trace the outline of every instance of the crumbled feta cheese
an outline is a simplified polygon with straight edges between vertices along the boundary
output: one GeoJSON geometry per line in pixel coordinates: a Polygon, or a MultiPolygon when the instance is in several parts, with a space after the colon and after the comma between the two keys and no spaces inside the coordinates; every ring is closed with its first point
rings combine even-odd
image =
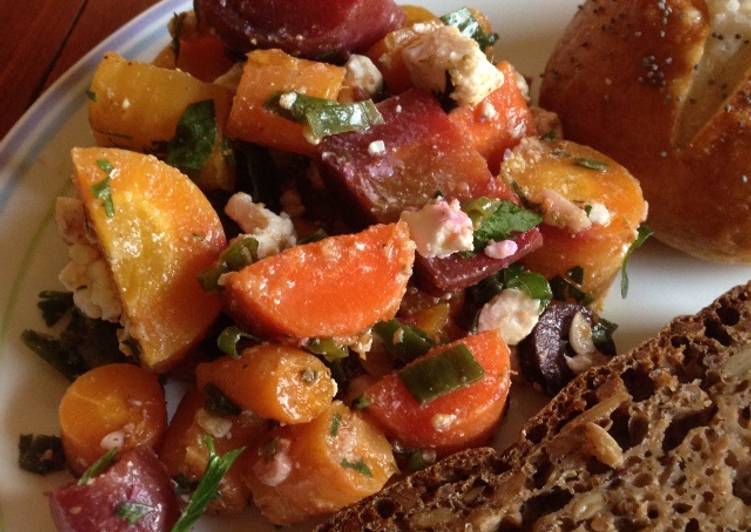
{"type": "Polygon", "coordinates": [[[279,98],[279,106],[283,108],[288,110],[292,109],[292,108],[295,103],[297,99],[297,93],[293,92],[288,92],[283,94],[279,98]]]}
{"type": "Polygon", "coordinates": [[[384,82],[382,74],[370,58],[364,55],[352,54],[345,65],[347,71],[345,79],[354,87],[359,89],[372,96],[378,93],[382,90],[384,82]]]}
{"type": "Polygon", "coordinates": [[[106,451],[109,451],[113,449],[120,449],[124,444],[126,433],[122,430],[118,430],[105,435],[102,439],[100,443],[100,447],[106,451]]]}
{"type": "Polygon", "coordinates": [[[368,147],[368,153],[372,156],[378,156],[382,155],[386,153],[386,148],[384,140],[377,140],[370,143],[368,147]]]}
{"type": "Polygon", "coordinates": [[[489,101],[484,101],[480,107],[481,116],[483,120],[488,121],[492,120],[498,117],[498,113],[494,105],[489,101]]]}
{"type": "Polygon", "coordinates": [[[219,439],[226,437],[230,434],[232,427],[232,422],[228,419],[212,415],[203,408],[202,408],[197,411],[195,420],[199,427],[200,427],[212,436],[219,439]]]}
{"type": "Polygon", "coordinates": [[[293,468],[293,464],[288,453],[291,443],[288,439],[282,438],[277,441],[277,446],[276,451],[272,456],[267,459],[257,460],[252,467],[253,472],[258,479],[264,484],[271,487],[276,487],[285,481],[289,476],[293,468]]]}
{"type": "Polygon", "coordinates": [[[416,87],[441,93],[446,90],[446,73],[448,73],[454,88],[450,96],[460,105],[477,105],[492,92],[502,86],[505,77],[488,59],[475,40],[461,34],[457,28],[450,26],[430,26],[420,32],[415,24],[414,28],[419,35],[403,50],[402,56],[405,64],[416,87]]]}
{"type": "Polygon", "coordinates": [[[540,196],[542,203],[541,208],[543,212],[545,224],[568,230],[570,233],[575,234],[588,229],[592,226],[592,222],[587,215],[586,211],[579,207],[559,193],[551,189],[544,189],[540,196]]]}
{"type": "Polygon", "coordinates": [[[278,215],[268,209],[261,203],[254,203],[252,198],[248,193],[238,192],[230,198],[225,208],[225,213],[240,226],[243,232],[254,237],[258,242],[258,257],[262,258],[279,253],[284,249],[295,245],[296,239],[294,227],[290,218],[286,213],[278,215]]]}
{"type": "Polygon", "coordinates": [[[482,308],[478,320],[478,331],[497,330],[508,345],[513,346],[528,336],[538,322],[541,309],[540,301],[529,296],[523,291],[518,289],[505,289],[482,308]]]}
{"type": "Polygon", "coordinates": [[[59,274],[59,279],[68,291],[72,291],[75,305],[86,315],[91,318],[115,322],[119,321],[122,311],[121,303],[117,289],[106,261],[97,248],[89,244],[77,243],[69,246],[68,251],[70,260],[59,274]]]}
{"type": "Polygon", "coordinates": [[[504,240],[502,241],[492,241],[485,246],[484,252],[488,257],[496,259],[505,259],[514,255],[518,250],[518,244],[512,240],[504,240]]]}
{"type": "Polygon", "coordinates": [[[364,333],[353,340],[348,346],[351,350],[357,353],[362,356],[364,356],[371,350],[373,342],[373,335],[370,329],[364,333]]]}
{"type": "Polygon", "coordinates": [[[453,200],[449,203],[443,200],[433,203],[429,204],[417,211],[404,211],[400,217],[409,225],[411,239],[415,242],[417,251],[421,255],[427,258],[437,257],[442,258],[457,252],[474,250],[473,236],[474,230],[472,221],[467,214],[462,211],[457,200],[453,200]]]}
{"type": "Polygon", "coordinates": [[[594,224],[605,226],[609,225],[611,221],[612,217],[610,212],[605,205],[599,203],[595,203],[590,206],[590,211],[588,215],[590,221],[594,224]]]}
{"type": "Polygon", "coordinates": [[[444,432],[450,429],[453,424],[457,421],[458,417],[454,414],[435,414],[431,419],[431,423],[434,429],[438,432],[444,432]]]}

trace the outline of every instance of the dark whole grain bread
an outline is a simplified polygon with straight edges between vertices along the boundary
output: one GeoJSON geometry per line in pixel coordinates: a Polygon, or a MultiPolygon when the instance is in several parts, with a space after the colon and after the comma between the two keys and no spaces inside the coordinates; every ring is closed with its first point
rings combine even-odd
{"type": "Polygon", "coordinates": [[[650,340],[607,364],[579,375],[524,427],[518,442],[501,454],[489,448],[468,450],[449,457],[431,467],[395,483],[378,494],[344,510],[319,527],[318,531],[445,530],[533,530],[630,531],[634,530],[725,531],[751,530],[751,284],[733,289],[695,316],[679,317],[650,340]]]}

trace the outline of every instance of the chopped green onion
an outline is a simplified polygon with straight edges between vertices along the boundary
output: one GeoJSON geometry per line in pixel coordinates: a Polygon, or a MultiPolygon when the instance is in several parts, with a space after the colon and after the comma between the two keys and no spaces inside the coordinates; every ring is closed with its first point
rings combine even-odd
{"type": "Polygon", "coordinates": [[[573,161],[575,165],[600,172],[605,172],[610,166],[605,162],[597,160],[582,158],[578,158],[573,161]]]}
{"type": "Polygon", "coordinates": [[[302,245],[317,242],[326,238],[330,235],[323,229],[320,228],[302,238],[298,241],[298,245],[302,245]]]}
{"type": "Polygon", "coordinates": [[[361,459],[355,462],[351,462],[346,459],[342,459],[341,464],[342,467],[352,469],[365,476],[372,478],[373,474],[371,470],[365,462],[361,459]]]}
{"type": "Polygon", "coordinates": [[[367,129],[374,125],[384,123],[383,118],[372,100],[341,104],[335,101],[312,97],[296,92],[286,92],[274,96],[267,102],[266,107],[276,113],[289,119],[306,125],[311,136],[315,139],[320,139],[336,134],[367,129]]]}
{"type": "Polygon", "coordinates": [[[91,480],[97,476],[109,467],[115,459],[118,451],[118,449],[116,448],[111,449],[101,457],[88,468],[79,479],[77,483],[78,486],[86,485],[91,480]]]}
{"type": "Polygon", "coordinates": [[[491,241],[500,241],[508,239],[514,233],[527,231],[542,223],[542,216],[535,212],[505,200],[498,200],[482,197],[471,201],[464,208],[475,224],[474,239],[475,251],[481,251],[491,241]]]}
{"type": "Polygon", "coordinates": [[[230,245],[220,256],[217,264],[199,274],[199,280],[202,286],[205,291],[215,291],[219,289],[219,280],[222,275],[231,272],[238,271],[257,260],[258,241],[253,237],[246,235],[242,235],[234,240],[230,245]]]}
{"type": "Polygon", "coordinates": [[[417,328],[407,324],[402,323],[396,319],[377,323],[373,328],[373,330],[383,343],[386,349],[396,360],[402,364],[406,364],[418,358],[428,352],[436,343],[424,332],[417,328]]]}
{"type": "Polygon", "coordinates": [[[61,439],[58,436],[25,434],[20,436],[18,445],[19,453],[19,466],[23,469],[30,472],[42,475],[55,471],[59,471],[65,469],[65,458],[61,439]]]}
{"type": "Polygon", "coordinates": [[[203,388],[202,392],[206,398],[205,408],[210,414],[225,417],[236,416],[242,414],[242,409],[230,399],[216,386],[212,384],[208,384],[203,388]]]}
{"type": "Polygon", "coordinates": [[[349,351],[347,347],[339,344],[330,338],[315,338],[308,341],[306,346],[307,350],[314,354],[324,357],[327,361],[331,362],[349,357],[349,351]]]}
{"type": "Polygon", "coordinates": [[[96,165],[108,175],[103,180],[93,185],[91,188],[92,193],[96,198],[101,200],[104,207],[107,218],[110,218],[114,216],[114,206],[110,184],[110,179],[114,171],[114,167],[111,162],[105,159],[96,160],[96,165]]]}
{"type": "Polygon", "coordinates": [[[398,373],[399,377],[413,397],[421,404],[425,404],[475,382],[482,378],[485,372],[465,344],[460,343],[435,355],[415,363],[402,369],[398,373]]]}
{"type": "Polygon", "coordinates": [[[441,20],[447,25],[456,27],[462,35],[474,39],[479,45],[482,51],[498,42],[499,35],[495,33],[487,34],[482,28],[478,20],[472,14],[468,8],[463,8],[458,10],[451,12],[441,17],[441,20]]]}
{"type": "Polygon", "coordinates": [[[204,442],[209,452],[208,463],[202,478],[177,522],[172,528],[170,532],[189,532],[204,512],[212,500],[216,497],[219,484],[227,472],[245,448],[244,447],[230,451],[221,456],[216,454],[213,438],[205,433],[204,442]]]}
{"type": "Polygon", "coordinates": [[[620,287],[621,291],[621,295],[624,300],[627,297],[629,288],[629,280],[627,272],[628,261],[633,253],[637,250],[653,235],[653,231],[643,224],[638,228],[637,237],[635,240],[630,246],[624,258],[621,270],[621,283],[620,287]]]}
{"type": "Polygon", "coordinates": [[[329,435],[332,437],[337,437],[341,423],[341,417],[339,413],[335,413],[332,417],[329,430],[329,435]]]}
{"type": "Polygon", "coordinates": [[[372,403],[371,399],[364,395],[360,395],[354,400],[352,404],[352,408],[356,410],[363,410],[368,408],[372,403]]]}
{"type": "Polygon", "coordinates": [[[251,341],[254,343],[260,343],[259,339],[253,335],[244,331],[238,327],[234,326],[229,326],[224,329],[217,338],[217,346],[222,352],[234,358],[239,358],[240,356],[237,346],[242,339],[246,339],[251,341]]]}
{"type": "Polygon", "coordinates": [[[98,101],[97,100],[97,97],[95,92],[87,89],[85,92],[86,95],[88,99],[94,102],[98,101]]]}
{"type": "Polygon", "coordinates": [[[109,176],[113,173],[114,167],[110,161],[105,159],[98,159],[96,162],[97,166],[109,176]]]}
{"type": "Polygon", "coordinates": [[[201,171],[211,156],[216,141],[217,131],[214,100],[210,99],[191,104],[185,109],[178,122],[174,138],[169,143],[165,160],[168,164],[177,168],[182,172],[190,176],[194,176],[201,171]]]}
{"type": "Polygon", "coordinates": [[[505,288],[514,288],[522,290],[530,297],[534,299],[540,300],[542,308],[546,307],[553,297],[552,291],[549,283],[543,275],[527,270],[519,264],[515,264],[503,270],[503,284],[505,288]]]}
{"type": "Polygon", "coordinates": [[[39,293],[39,300],[36,306],[41,310],[43,319],[48,327],[55,325],[68,311],[72,309],[74,305],[73,296],[72,292],[50,291],[46,290],[39,293]]]}
{"type": "Polygon", "coordinates": [[[142,518],[151,513],[157,511],[157,508],[146,504],[134,501],[126,501],[117,506],[115,513],[117,516],[124,520],[130,525],[134,525],[139,522],[142,518]]]}

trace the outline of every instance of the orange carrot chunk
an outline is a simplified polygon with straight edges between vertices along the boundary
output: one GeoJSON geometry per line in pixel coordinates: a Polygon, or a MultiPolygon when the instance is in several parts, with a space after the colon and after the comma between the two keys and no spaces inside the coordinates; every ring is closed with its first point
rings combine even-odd
{"type": "Polygon", "coordinates": [[[440,452],[450,452],[481,443],[490,436],[503,411],[510,385],[509,350],[495,330],[466,337],[460,341],[436,347],[398,372],[388,375],[369,388],[364,394],[365,402],[370,404],[366,411],[389,435],[408,447],[436,449],[440,452]],[[467,383],[452,389],[450,380],[445,379],[446,362],[454,370],[458,370],[467,383]],[[465,347],[481,370],[473,373],[472,361],[467,365],[465,347]],[[426,362],[431,363],[432,371],[427,371],[426,362]],[[455,355],[452,360],[440,360],[448,356],[455,355]],[[436,361],[442,366],[436,370],[436,361]]]}
{"type": "Polygon", "coordinates": [[[166,408],[163,390],[156,375],[134,365],[126,364],[111,364],[96,368],[79,377],[66,391],[59,406],[59,418],[64,449],[69,466],[74,473],[80,474],[109,450],[117,446],[121,452],[145,445],[152,447],[159,443],[166,424],[166,408]]]}
{"type": "Polygon", "coordinates": [[[224,292],[228,309],[237,322],[250,329],[266,335],[298,338],[348,336],[359,334],[377,322],[394,316],[404,295],[414,259],[414,245],[410,239],[408,227],[402,222],[388,225],[375,225],[360,233],[333,237],[314,243],[295,247],[250,265],[240,271],[227,276],[224,292]]]}
{"type": "Polygon", "coordinates": [[[309,422],[328,408],[336,392],[336,386],[330,375],[330,370],[315,356],[307,352],[291,347],[264,344],[245,350],[239,358],[226,356],[209,363],[200,364],[195,372],[199,389],[203,390],[206,385],[214,385],[239,406],[267,419],[271,419],[288,424],[309,422]]]}

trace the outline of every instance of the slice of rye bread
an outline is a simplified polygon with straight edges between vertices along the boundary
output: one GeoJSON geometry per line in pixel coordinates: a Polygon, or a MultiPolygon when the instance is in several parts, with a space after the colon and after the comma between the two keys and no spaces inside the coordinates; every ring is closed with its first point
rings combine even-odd
{"type": "Polygon", "coordinates": [[[579,375],[524,427],[518,442],[501,454],[489,448],[472,449],[450,456],[429,468],[397,482],[355,506],[343,510],[319,527],[318,531],[403,530],[675,530],[751,530],[751,283],[732,290],[695,316],[677,318],[657,336],[607,364],[579,375]]]}

